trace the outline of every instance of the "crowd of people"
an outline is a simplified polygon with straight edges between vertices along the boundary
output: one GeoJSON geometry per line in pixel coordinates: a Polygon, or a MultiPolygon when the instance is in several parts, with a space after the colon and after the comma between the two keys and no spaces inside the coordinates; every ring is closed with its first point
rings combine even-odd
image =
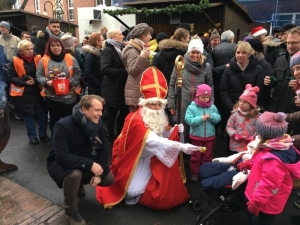
{"type": "MultiPolygon", "coordinates": [[[[184,184],[186,179],[181,153],[191,154],[189,162],[191,181],[210,187],[216,179],[222,179],[223,183],[231,183],[232,177],[246,170],[251,172],[247,175],[248,181],[245,192],[252,225],[275,225],[274,217],[282,212],[293,187],[300,187],[300,130],[298,125],[300,121],[300,27],[289,23],[273,29],[273,36],[267,36],[267,30],[260,26],[254,28],[235,44],[234,32],[228,30],[221,33],[215,28],[209,36],[192,35],[188,24],[180,24],[170,37],[164,32],[156,34],[152,27],[145,23],[136,24],[127,35],[117,28],[105,29],[84,38],[80,47],[77,38],[60,30],[60,20],[50,18],[45,31],[36,26],[32,27],[32,32],[22,32],[21,39],[11,34],[9,22],[1,21],[0,26],[0,81],[8,85],[8,101],[23,118],[30,144],[37,145],[41,141],[51,148],[47,162],[47,168],[50,176],[63,191],[65,211],[70,225],[82,225],[86,224],[77,209],[77,197],[85,196],[84,185],[89,184],[96,187],[96,198],[106,208],[111,208],[124,199],[127,204],[140,204],[158,210],[167,210],[188,201],[188,194],[184,184]],[[208,180],[207,169],[221,163],[229,163],[224,158],[213,159],[213,149],[217,135],[228,140],[222,155],[231,157],[244,152],[253,140],[257,141],[248,158],[236,162],[237,171],[229,174],[222,164],[221,175],[208,180]],[[184,61],[182,73],[182,86],[178,85],[178,72],[175,67],[175,58],[180,55],[184,61]],[[108,167],[108,144],[112,145],[112,165],[108,167]],[[38,133],[35,126],[35,117],[38,122],[38,133]],[[46,134],[49,122],[50,135],[46,134]],[[276,202],[281,202],[275,209],[276,202]]],[[[300,198],[294,204],[300,209],[300,198]]]]}

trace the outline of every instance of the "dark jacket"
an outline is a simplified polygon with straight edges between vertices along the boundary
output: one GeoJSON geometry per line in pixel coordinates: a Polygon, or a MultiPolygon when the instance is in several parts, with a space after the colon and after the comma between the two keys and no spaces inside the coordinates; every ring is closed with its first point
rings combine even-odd
{"type": "Polygon", "coordinates": [[[95,47],[88,45],[82,46],[82,50],[85,54],[84,67],[84,74],[85,78],[87,81],[88,90],[89,94],[96,94],[100,95],[101,93],[101,85],[103,77],[103,76],[100,70],[100,50],[95,48],[95,47]]]}
{"type": "Polygon", "coordinates": [[[47,31],[39,31],[37,34],[37,38],[34,48],[34,52],[37,54],[41,54],[39,55],[43,56],[45,51],[46,45],[48,41],[49,37],[49,35],[47,31]]]}
{"type": "Polygon", "coordinates": [[[264,44],[266,49],[265,50],[265,57],[266,61],[270,63],[272,67],[273,67],[280,53],[288,51],[287,50],[285,43],[280,42],[276,42],[267,38],[267,40],[262,44],[264,44]]]}
{"type": "Polygon", "coordinates": [[[188,49],[188,44],[174,40],[169,39],[165,39],[160,42],[159,45],[160,52],[155,55],[152,62],[152,66],[154,66],[158,68],[164,75],[168,84],[169,84],[171,75],[174,67],[176,57],[179,55],[184,56],[188,49]]]}
{"type": "Polygon", "coordinates": [[[7,68],[6,64],[9,62],[7,59],[6,55],[4,51],[4,49],[2,45],[0,45],[0,81],[2,81],[6,83],[7,85],[7,72],[5,68],[7,68]]]}
{"type": "MultiPolygon", "coordinates": [[[[8,71],[8,81],[16,86],[25,87],[24,92],[22,96],[11,96],[11,102],[19,113],[24,114],[22,113],[34,114],[35,110],[39,112],[44,112],[46,111],[46,107],[43,99],[40,94],[40,91],[39,84],[36,78],[36,68],[34,60],[30,63],[29,64],[26,60],[22,60],[24,61],[24,68],[26,72],[21,79],[18,76],[15,69],[14,65],[14,61],[13,59],[9,66],[8,71]],[[29,76],[33,78],[36,84],[32,85],[27,85],[25,82],[29,80],[29,76]]],[[[17,57],[21,58],[19,54],[17,57]]]]}
{"type": "MultiPolygon", "coordinates": [[[[293,125],[293,127],[299,127],[300,125],[300,111],[297,112],[288,114],[287,113],[286,121],[290,124],[288,125],[293,125]]],[[[292,136],[293,140],[293,143],[295,147],[299,150],[300,148],[300,134],[297,134],[292,136]]]]}
{"type": "Polygon", "coordinates": [[[108,173],[109,169],[107,165],[108,157],[107,141],[106,140],[103,127],[103,123],[98,132],[98,137],[101,139],[102,143],[101,149],[96,149],[96,155],[91,154],[93,150],[91,145],[90,138],[83,131],[82,126],[73,119],[72,115],[61,119],[55,124],[53,132],[52,144],[52,148],[47,159],[47,168],[48,172],[51,177],[57,184],[62,189],[62,182],[64,177],[75,169],[83,170],[81,171],[85,172],[89,172],[94,162],[98,163],[103,168],[103,172],[101,177],[105,177],[108,173]]]}
{"type": "MultiPolygon", "coordinates": [[[[212,73],[214,84],[215,91],[215,95],[220,95],[219,94],[220,86],[221,79],[226,67],[225,65],[229,63],[231,59],[235,56],[235,50],[236,44],[234,44],[226,40],[222,40],[220,44],[215,48],[211,51],[211,57],[213,61],[212,73]]],[[[218,98],[217,96],[215,97],[218,98]]]]}
{"type": "Polygon", "coordinates": [[[270,106],[270,111],[274,112],[278,112],[291,113],[298,111],[298,109],[294,103],[294,98],[296,94],[294,90],[290,87],[288,85],[290,77],[291,78],[293,78],[293,75],[291,74],[289,62],[290,60],[290,56],[288,52],[282,52],[278,57],[274,65],[273,70],[271,75],[276,77],[277,82],[269,86],[270,88],[275,87],[275,90],[272,96],[270,106]]]}
{"type": "Polygon", "coordinates": [[[258,98],[257,105],[263,105],[262,101],[264,76],[262,67],[258,64],[258,60],[255,56],[251,55],[249,59],[249,63],[245,70],[246,71],[242,71],[238,65],[235,57],[230,60],[230,67],[226,68],[222,77],[221,81],[220,92],[222,101],[227,111],[232,111],[234,105],[238,100],[241,95],[245,89],[246,84],[250,84],[253,86],[257,86],[260,88],[260,92],[258,94],[258,98]]]}
{"type": "Polygon", "coordinates": [[[38,30],[34,30],[36,31],[32,31],[31,34],[31,41],[35,46],[36,43],[38,30]]]}
{"type": "Polygon", "coordinates": [[[100,57],[100,63],[101,73],[103,74],[102,89],[102,97],[104,97],[106,101],[106,105],[113,107],[118,108],[125,105],[124,90],[128,74],[116,50],[114,46],[106,43],[106,47],[103,50],[100,57]]]}

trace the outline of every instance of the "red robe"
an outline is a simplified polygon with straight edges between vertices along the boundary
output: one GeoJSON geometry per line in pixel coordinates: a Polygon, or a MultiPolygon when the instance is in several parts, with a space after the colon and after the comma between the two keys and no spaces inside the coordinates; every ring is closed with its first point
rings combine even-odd
{"type": "MultiPolygon", "coordinates": [[[[114,143],[112,153],[112,161],[111,170],[115,177],[115,181],[113,185],[106,187],[96,186],[96,199],[106,208],[110,208],[122,201],[126,195],[132,178],[140,159],[148,135],[150,131],[145,126],[139,111],[131,113],[127,116],[121,133],[114,143]]],[[[175,161],[174,165],[170,168],[167,167],[154,156],[151,160],[150,166],[152,174],[144,192],[139,199],[139,203],[150,208],[158,210],[164,210],[169,209],[184,203],[188,200],[188,194],[181,177],[178,160],[175,161]]]]}

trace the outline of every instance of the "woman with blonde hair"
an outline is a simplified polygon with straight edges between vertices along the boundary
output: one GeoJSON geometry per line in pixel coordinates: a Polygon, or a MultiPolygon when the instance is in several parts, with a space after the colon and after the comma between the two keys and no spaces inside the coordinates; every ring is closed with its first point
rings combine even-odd
{"type": "Polygon", "coordinates": [[[82,52],[85,53],[84,74],[85,80],[87,81],[88,93],[89,94],[101,95],[101,85],[103,77],[102,73],[100,71],[100,55],[102,47],[102,44],[104,40],[103,36],[99,33],[93,33],[89,38],[89,44],[83,46],[82,48],[82,52]]]}
{"type": "Polygon", "coordinates": [[[36,55],[33,51],[33,46],[32,42],[26,40],[22,40],[18,45],[18,52],[17,56],[14,56],[10,65],[8,69],[8,79],[11,84],[10,91],[11,101],[17,111],[22,113],[24,117],[24,121],[26,126],[27,131],[27,135],[29,139],[31,144],[35,145],[39,144],[38,136],[39,136],[40,140],[46,142],[51,141],[47,134],[47,109],[44,101],[40,93],[39,84],[36,77],[37,67],[41,57],[40,55],[36,55]],[[39,129],[38,127],[38,135],[35,127],[34,116],[37,111],[39,129]]]}
{"type": "Polygon", "coordinates": [[[198,39],[192,39],[189,44],[187,53],[184,55],[185,65],[182,74],[182,90],[181,97],[182,101],[178,102],[177,74],[174,68],[170,79],[168,97],[168,108],[170,112],[174,117],[174,122],[177,121],[177,123],[182,122],[185,126],[184,132],[186,137],[189,132],[188,126],[184,120],[185,113],[187,108],[194,99],[197,91],[197,86],[201,84],[206,84],[212,88],[211,93],[211,98],[213,103],[214,99],[214,94],[212,74],[211,68],[210,64],[206,62],[205,56],[203,55],[204,47],[201,39],[197,38],[198,39]],[[181,104],[181,118],[177,118],[176,111],[178,104],[181,104]]]}
{"type": "Polygon", "coordinates": [[[168,39],[163,40],[160,42],[158,47],[160,51],[154,57],[152,62],[152,66],[154,66],[158,68],[164,75],[166,79],[168,84],[169,84],[172,71],[174,67],[175,60],[178,55],[184,56],[188,48],[188,44],[190,39],[190,35],[189,31],[183,28],[178,28],[175,32],[173,36],[172,36],[168,39]]]}

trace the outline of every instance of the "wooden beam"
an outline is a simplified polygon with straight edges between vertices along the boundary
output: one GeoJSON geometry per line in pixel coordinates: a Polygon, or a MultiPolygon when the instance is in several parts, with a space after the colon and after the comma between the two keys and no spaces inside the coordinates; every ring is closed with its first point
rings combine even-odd
{"type": "Polygon", "coordinates": [[[203,13],[208,20],[211,25],[216,29],[217,29],[218,33],[219,32],[217,27],[214,22],[210,17],[205,11],[205,10],[200,11],[203,13]]]}

